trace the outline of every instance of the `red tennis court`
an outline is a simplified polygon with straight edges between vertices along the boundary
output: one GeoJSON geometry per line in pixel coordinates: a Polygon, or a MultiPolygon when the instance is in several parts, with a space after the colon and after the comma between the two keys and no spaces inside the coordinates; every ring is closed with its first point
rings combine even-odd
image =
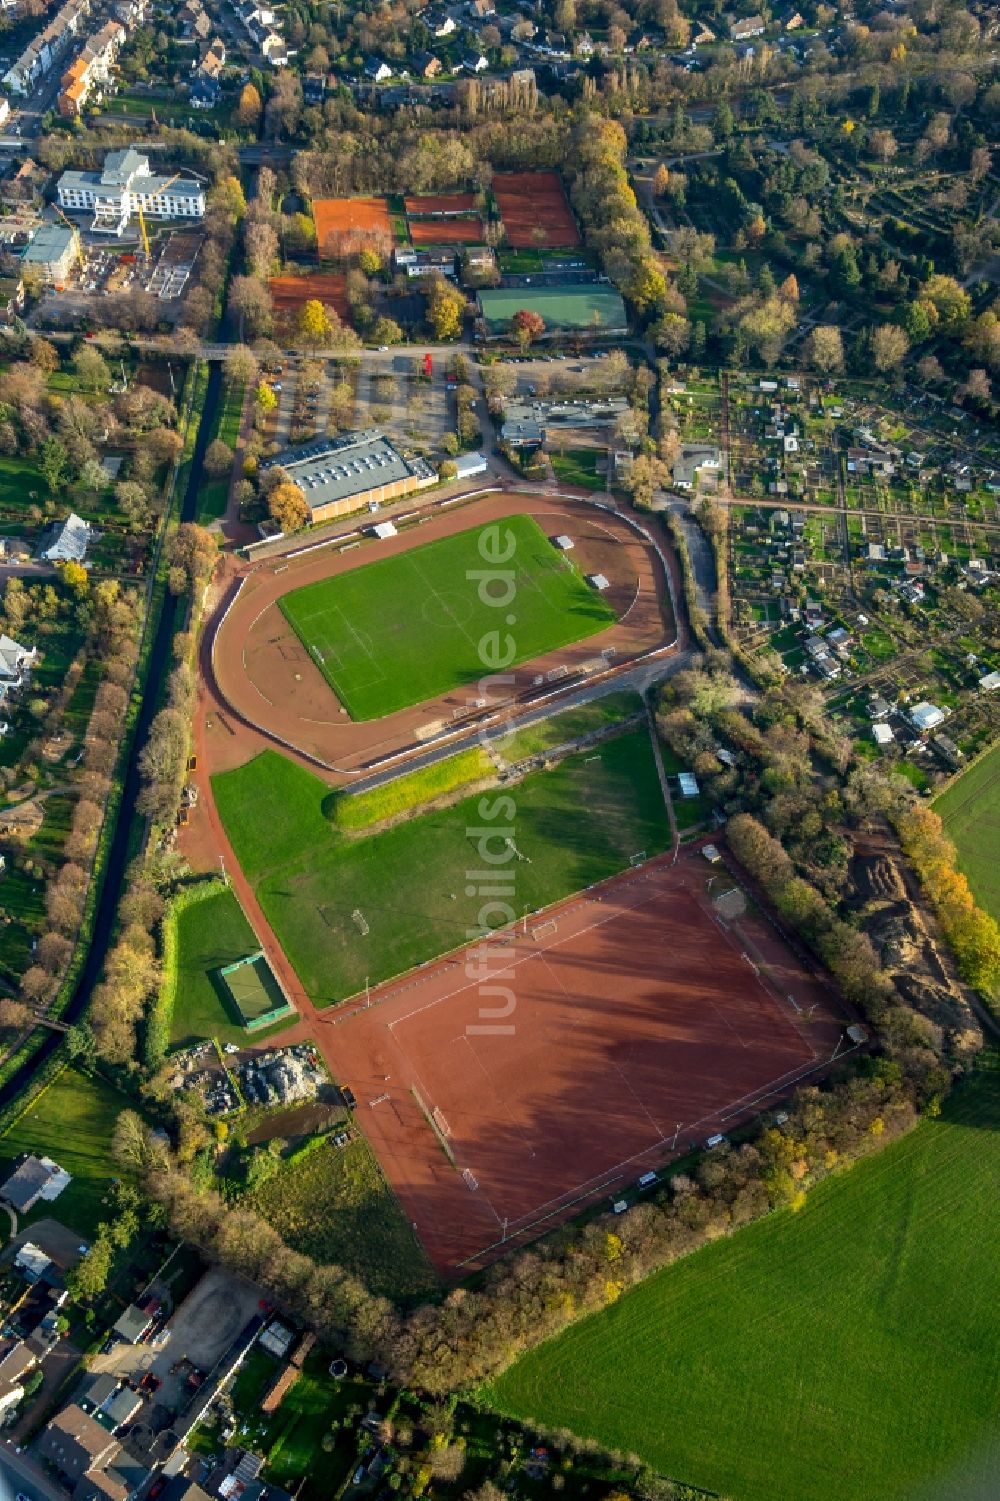
{"type": "MultiPolygon", "coordinates": [[[[446,1275],[460,1275],[495,1258],[514,1240],[538,1235],[594,1200],[617,1197],[650,1167],[758,1108],[827,1055],[828,1013],[807,1022],[749,955],[740,921],[723,923],[706,895],[715,876],[696,854],[671,865],[667,856],[531,919],[522,927],[375,992],[372,1005],[332,1024],[325,1050],[358,1099],[358,1118],[432,1261],[446,1275]]],[[[799,969],[799,1005],[828,1002],[820,987],[799,969]]],[[[789,954],[779,984],[797,964],[789,954]]]]}
{"type": "Polygon", "coordinates": [[[493,178],[493,190],[502,219],[508,244],[513,248],[574,248],[581,244],[578,227],[567,200],[561,177],[554,171],[498,173],[493,178]]]}
{"type": "Polygon", "coordinates": [[[464,194],[407,196],[404,201],[407,215],[465,215],[475,211],[475,196],[469,192],[464,194]]]}
{"type": "Polygon", "coordinates": [[[408,220],[408,226],[412,242],[416,245],[435,244],[483,244],[483,227],[479,218],[442,218],[434,220],[408,220]]]}

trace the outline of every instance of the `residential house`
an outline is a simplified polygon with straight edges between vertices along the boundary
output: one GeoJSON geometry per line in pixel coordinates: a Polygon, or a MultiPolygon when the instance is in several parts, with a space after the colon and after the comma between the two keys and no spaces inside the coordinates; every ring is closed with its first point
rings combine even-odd
{"type": "MultiPolygon", "coordinates": [[[[120,1443],[95,1419],[74,1402],[62,1410],[44,1427],[36,1446],[39,1458],[50,1463],[71,1490],[89,1472],[101,1469],[111,1464],[120,1452],[120,1443]]],[[[124,1501],[124,1497],[116,1497],[113,1501],[124,1501]]]]}
{"type": "Polygon", "coordinates": [[[480,21],[496,15],[496,7],[492,0],[471,0],[467,7],[471,16],[480,21]]]}
{"type": "Polygon", "coordinates": [[[461,68],[465,71],[472,74],[478,74],[488,69],[489,65],[487,57],[480,51],[474,49],[462,55],[460,63],[461,68]]]}
{"type": "Polygon", "coordinates": [[[23,279],[19,276],[2,276],[0,280],[0,325],[8,325],[23,312],[25,301],[25,288],[23,279]]]}
{"type": "Polygon", "coordinates": [[[411,69],[417,76],[427,79],[431,79],[442,73],[443,65],[440,59],[428,51],[422,51],[415,54],[411,63],[411,69]]]}
{"type": "Polygon", "coordinates": [[[457,27],[453,16],[446,12],[434,10],[429,10],[421,15],[421,19],[435,38],[440,39],[447,37],[456,31],[457,27]]]}
{"type": "Polygon", "coordinates": [[[207,47],[195,67],[196,72],[214,81],[218,81],[225,66],[227,55],[225,45],[221,38],[215,37],[207,47]]]}
{"type": "Polygon", "coordinates": [[[67,0],[58,12],[25,49],[3,76],[3,83],[14,93],[22,96],[31,94],[38,83],[50,73],[55,64],[67,50],[71,41],[82,29],[91,8],[91,0],[67,0]]]}
{"type": "Polygon", "coordinates": [[[135,1304],[129,1305],[113,1326],[115,1333],[125,1342],[134,1345],[142,1343],[152,1329],[159,1306],[154,1303],[150,1308],[143,1308],[135,1304]]]}
{"type": "Polygon", "coordinates": [[[221,84],[215,79],[199,74],[192,85],[189,94],[189,101],[193,108],[208,110],[217,106],[221,97],[221,84]]]}
{"type": "Polygon", "coordinates": [[[75,513],[71,513],[65,520],[54,524],[49,534],[49,539],[44,545],[39,555],[42,560],[54,563],[69,561],[81,563],[85,560],[88,547],[93,539],[94,528],[75,513]]]}
{"type": "Polygon", "coordinates": [[[758,14],[742,18],[729,18],[727,22],[730,39],[735,42],[746,41],[762,35],[766,28],[766,23],[763,17],[758,14]]]}
{"type": "Polygon", "coordinates": [[[261,42],[260,49],[266,60],[274,67],[286,66],[292,55],[284,38],[277,32],[272,31],[261,42]]]}
{"type": "Polygon", "coordinates": [[[385,60],[373,55],[365,60],[363,69],[365,77],[376,83],[384,82],[393,76],[393,70],[385,60]]]}
{"type": "MultiPolygon", "coordinates": [[[[27,1214],[39,1201],[50,1202],[56,1199],[71,1180],[70,1174],[49,1157],[25,1155],[15,1170],[0,1187],[0,1197],[19,1214],[27,1214]]],[[[4,646],[15,647],[15,654],[22,652],[9,637],[0,636],[0,677],[4,674],[4,646]]],[[[20,686],[24,657],[22,653],[19,666],[16,660],[13,668],[17,676],[13,681],[15,686],[20,686]]],[[[35,656],[34,650],[31,655],[32,664],[35,656]]]]}
{"type": "Polygon", "coordinates": [[[27,1378],[38,1367],[38,1357],[22,1340],[9,1344],[0,1361],[0,1422],[9,1410],[17,1406],[24,1396],[27,1378]]]}
{"type": "Polygon", "coordinates": [[[697,490],[707,493],[716,493],[726,473],[724,456],[718,446],[710,444],[689,443],[682,444],[673,467],[673,483],[676,490],[697,490]]]}

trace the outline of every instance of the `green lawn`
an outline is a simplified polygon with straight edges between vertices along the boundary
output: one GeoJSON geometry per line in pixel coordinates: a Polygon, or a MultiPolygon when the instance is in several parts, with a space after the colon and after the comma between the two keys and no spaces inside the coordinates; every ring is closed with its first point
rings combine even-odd
{"type": "Polygon", "coordinates": [[[111,1140],[117,1116],[122,1110],[135,1108],[131,1100],[95,1078],[67,1067],[0,1140],[0,1174],[4,1179],[12,1169],[12,1159],[25,1152],[51,1156],[72,1175],[72,1181],[52,1204],[40,1204],[18,1221],[22,1227],[42,1218],[54,1217],[85,1237],[91,1238],[99,1221],[108,1214],[102,1203],[112,1178],[121,1175],[111,1156],[111,1140]]]}
{"type": "MultiPolygon", "coordinates": [[[[475,842],[477,829],[512,829],[518,854],[515,887],[516,915],[548,905],[628,866],[629,856],[644,850],[650,855],[667,847],[669,833],[647,731],[642,727],[605,742],[596,754],[578,754],[501,792],[467,798],[440,812],[426,813],[371,836],[349,840],[336,833],[321,811],[329,789],[318,779],[272,752],[212,780],[217,805],[236,853],[308,995],[319,1005],[331,1004],[420,963],[466,942],[483,904],[463,873],[483,864],[475,842]]],[[[505,849],[503,832],[489,845],[494,854],[505,849]]]]}
{"type": "MultiPolygon", "coordinates": [[[[339,1493],[358,1461],[354,1420],[350,1419],[348,1409],[366,1410],[373,1388],[360,1376],[351,1375],[340,1381],[331,1380],[327,1373],[332,1351],[316,1347],[306,1359],[303,1374],[287,1394],[277,1412],[267,1417],[259,1411],[263,1397],[282,1365],[258,1346],[251,1350],[238,1375],[233,1390],[234,1407],[240,1423],[240,1442],[266,1457],[265,1477],[273,1483],[290,1489],[303,1501],[326,1501],[339,1493]],[[331,1449],[324,1448],[323,1440],[331,1436],[331,1422],[342,1424],[331,1449]]],[[[193,1446],[198,1453],[219,1452],[220,1442],[217,1432],[203,1426],[195,1434],[193,1446]]]]}
{"type": "Polygon", "coordinates": [[[360,1137],[341,1150],[324,1142],[299,1160],[289,1162],[252,1194],[252,1205],[281,1235],[287,1245],[323,1264],[336,1264],[362,1277],[375,1292],[398,1299],[434,1289],[435,1278],[412,1231],[365,1140],[360,1137]]]}
{"type": "Polygon", "coordinates": [[[593,449],[583,449],[550,454],[550,461],[557,480],[575,487],[599,491],[605,489],[605,479],[603,474],[598,474],[597,467],[598,458],[603,456],[593,449]]]}
{"type": "Polygon", "coordinates": [[[503,1411],[595,1438],[605,1446],[638,1453],[660,1472],[747,1501],[885,1501],[927,1495],[994,1495],[981,1445],[995,1435],[1000,1408],[1000,1303],[997,1298],[998,1230],[994,1186],[1000,1179],[1000,1064],[994,1056],[976,1079],[956,1093],[939,1120],[926,1121],[902,1141],[815,1189],[801,1213],[779,1212],[658,1273],[611,1307],[523,1357],[487,1393],[503,1411]],[[953,1490],[932,1482],[970,1458],[975,1472],[966,1489],[953,1490]]]}
{"type": "MultiPolygon", "coordinates": [[[[215,1037],[224,1042],[247,1042],[248,1035],[215,983],[214,972],[221,967],[258,950],[260,946],[232,890],[228,889],[212,894],[180,910],[174,920],[177,925],[178,979],[172,1014],[171,1046],[187,1045],[208,1037],[215,1037]]],[[[254,1034],[255,1039],[272,1035],[297,1019],[293,1014],[285,1021],[254,1034]]]]}
{"type": "Polygon", "coordinates": [[[607,694],[580,706],[568,709],[520,729],[516,729],[494,743],[505,761],[511,764],[530,757],[545,754],[557,747],[571,743],[587,735],[609,727],[642,712],[643,702],[640,694],[630,691],[620,691],[607,694]]]}
{"type": "Polygon", "coordinates": [[[12,505],[20,511],[26,511],[31,503],[44,501],[50,493],[48,485],[36,464],[31,460],[8,456],[0,456],[0,504],[12,505]]]}
{"type": "Polygon", "coordinates": [[[946,831],[958,848],[960,868],[968,878],[977,902],[996,919],[1000,921],[1000,862],[997,857],[1000,846],[1000,745],[996,745],[934,802],[936,810],[944,820],[946,831]]]}
{"type": "Polygon", "coordinates": [[[483,678],[500,651],[508,667],[592,635],[613,624],[615,616],[607,604],[553,546],[532,517],[516,516],[498,524],[474,529],[291,592],[280,600],[281,609],[305,647],[311,652],[345,708],[356,721],[378,718],[483,678]],[[508,601],[503,580],[480,581],[473,575],[482,570],[511,573],[515,592],[508,601]],[[516,654],[507,662],[505,645],[510,632],[516,654]],[[499,640],[499,646],[482,647],[487,637],[499,640]],[[490,603],[479,596],[488,590],[490,603]]]}
{"type": "Polygon", "coordinates": [[[454,794],[472,784],[494,776],[493,764],[483,749],[475,747],[394,779],[388,783],[357,794],[335,792],[324,802],[324,811],[338,829],[346,832],[363,830],[383,821],[401,816],[437,798],[454,794]]]}

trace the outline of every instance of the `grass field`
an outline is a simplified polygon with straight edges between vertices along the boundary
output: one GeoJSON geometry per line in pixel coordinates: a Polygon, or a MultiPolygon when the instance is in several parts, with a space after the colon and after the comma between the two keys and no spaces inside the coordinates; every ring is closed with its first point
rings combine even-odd
{"type": "Polygon", "coordinates": [[[565,453],[550,453],[550,460],[556,479],[563,483],[579,488],[599,491],[605,489],[605,475],[597,473],[597,461],[600,456],[596,449],[569,450],[565,453]]]}
{"type": "MultiPolygon", "coordinates": [[[[226,1003],[213,978],[213,972],[261,947],[233,892],[226,890],[214,893],[182,909],[177,915],[178,980],[173,1009],[170,1040],[172,1047],[188,1044],[214,1036],[223,1042],[246,1042],[248,1037],[231,1006],[226,1003]]],[[[297,1019],[293,1014],[287,1020],[254,1034],[254,1040],[272,1035],[297,1019]]]]}
{"type": "Polygon", "coordinates": [[[1000,921],[1000,864],[996,855],[1000,847],[1000,745],[997,745],[954,783],[935,803],[935,808],[942,818],[949,836],[958,847],[960,867],[967,877],[978,904],[1000,921]]]}
{"type": "Polygon", "coordinates": [[[426,813],[369,837],[348,840],[336,833],[321,811],[329,790],[319,779],[270,751],[212,781],[216,802],[235,852],[306,991],[318,1005],[331,1004],[420,963],[466,942],[482,905],[463,873],[482,864],[474,834],[485,827],[512,827],[518,853],[516,896],[519,912],[544,907],[626,867],[630,856],[644,849],[650,855],[665,848],[670,839],[647,731],[644,726],[603,743],[598,756],[572,755],[552,770],[536,772],[503,792],[464,799],[442,812],[426,813]]]}
{"type": "Polygon", "coordinates": [[[516,729],[494,743],[506,762],[511,763],[548,752],[641,713],[644,707],[640,694],[630,691],[618,691],[609,693],[580,706],[568,709],[520,729],[516,729]]]}
{"type": "Polygon", "coordinates": [[[102,1204],[112,1178],[121,1174],[111,1157],[111,1140],[117,1116],[124,1109],[135,1109],[133,1102],[101,1081],[67,1067],[0,1140],[0,1174],[5,1179],[13,1169],[11,1160],[26,1152],[51,1156],[72,1175],[72,1181],[52,1204],[38,1204],[27,1216],[18,1216],[21,1228],[43,1218],[56,1218],[84,1237],[91,1237],[98,1223],[108,1213],[102,1204]]]}
{"type": "Polygon", "coordinates": [[[800,1214],[778,1213],[712,1245],[650,1279],[611,1307],[522,1358],[486,1394],[504,1411],[592,1437],[615,1449],[636,1452],[662,1473],[747,1501],[881,1501],[920,1497],[996,1494],[980,1445],[995,1437],[1000,1405],[1000,1303],[996,1297],[998,1240],[995,1195],[983,1188],[1000,1180],[1000,1064],[995,1055],[981,1074],[955,1094],[939,1120],[925,1121],[905,1139],[813,1191],[800,1214]],[[971,1457],[976,1481],[954,1491],[934,1482],[971,1457]]]}
{"type": "Polygon", "coordinates": [[[516,665],[605,629],[615,621],[614,613],[553,546],[532,518],[516,515],[497,527],[479,527],[291,592],[279,601],[283,613],[354,720],[379,718],[483,678],[486,669],[479,649],[483,635],[500,630],[504,637],[516,614],[516,665]],[[515,542],[512,559],[501,566],[514,572],[517,592],[507,611],[483,601],[471,572],[499,566],[488,562],[486,533],[506,551],[508,530],[515,542]]]}
{"type": "Polygon", "coordinates": [[[495,775],[493,764],[483,749],[475,747],[397,778],[386,784],[358,794],[333,793],[324,801],[324,811],[338,829],[346,832],[363,830],[383,821],[400,816],[437,798],[453,794],[470,785],[495,775]]]}
{"type": "Polygon", "coordinates": [[[253,1207],[278,1231],[289,1246],[323,1264],[335,1264],[361,1276],[378,1293],[398,1299],[433,1289],[436,1280],[411,1229],[364,1139],[360,1137],[344,1149],[336,1149],[324,1143],[280,1170],[252,1194],[253,1207]]]}

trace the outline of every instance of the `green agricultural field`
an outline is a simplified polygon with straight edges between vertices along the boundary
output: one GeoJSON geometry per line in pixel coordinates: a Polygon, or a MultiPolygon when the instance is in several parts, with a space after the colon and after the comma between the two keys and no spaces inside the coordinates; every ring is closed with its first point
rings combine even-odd
{"type": "Polygon", "coordinates": [[[956,845],[959,853],[959,866],[968,878],[977,903],[1000,921],[1000,863],[996,854],[1000,848],[1000,745],[996,745],[935,801],[935,809],[943,819],[947,833],[956,845]]]}
{"type": "Polygon", "coordinates": [[[925,1121],[905,1139],[815,1189],[798,1215],[780,1211],[656,1274],[608,1309],[523,1357],[486,1394],[502,1411],[588,1436],[613,1449],[637,1453],[660,1472],[744,1501],[890,1501],[918,1495],[993,1495],[996,1475],[987,1476],[983,1444],[995,1439],[1000,1408],[1000,1307],[996,1295],[998,1241],[995,1196],[984,1187],[1000,1180],[1000,1061],[996,1057],[949,1101],[941,1118],[925,1121]],[[969,1460],[975,1472],[954,1492],[939,1482],[969,1460]]]}
{"type": "MultiPolygon", "coordinates": [[[[216,970],[257,950],[260,946],[233,892],[229,889],[216,892],[181,909],[176,916],[178,962],[177,985],[173,1004],[170,1040],[172,1047],[189,1044],[213,1036],[223,1042],[246,1043],[248,1035],[220,990],[214,977],[216,970]]],[[[254,1034],[255,1041],[279,1032],[297,1018],[292,1016],[285,1021],[254,1034]]]]}
{"type": "Polygon", "coordinates": [[[18,1217],[21,1228],[42,1218],[56,1218],[86,1238],[92,1236],[99,1221],[107,1215],[103,1203],[112,1178],[121,1174],[111,1155],[111,1141],[117,1116],[123,1109],[135,1109],[133,1102],[100,1080],[67,1067],[0,1139],[0,1177],[6,1178],[12,1170],[12,1160],[25,1152],[51,1156],[72,1175],[72,1181],[52,1204],[39,1204],[26,1216],[18,1217]]]}
{"type": "Polygon", "coordinates": [[[435,1279],[412,1230],[364,1139],[359,1137],[348,1146],[337,1150],[326,1140],[296,1160],[291,1160],[252,1194],[253,1207],[279,1232],[287,1245],[323,1264],[335,1264],[363,1277],[374,1292],[399,1299],[434,1289],[435,1279]]]}
{"type": "Polygon", "coordinates": [[[542,908],[626,867],[635,853],[654,854],[668,846],[669,832],[646,726],[604,742],[596,754],[571,756],[551,770],[536,772],[510,788],[466,798],[443,811],[422,814],[371,836],[349,839],[337,833],[321,812],[329,790],[318,778],[269,751],[243,767],[212,779],[216,802],[234,848],[283,947],[310,997],[319,1005],[332,1004],[359,991],[463,944],[478,920],[479,898],[467,895],[465,871],[481,865],[472,830],[512,827],[517,850],[516,897],[518,912],[542,908]]]}
{"type": "MultiPolygon", "coordinates": [[[[488,670],[479,645],[486,634],[499,632],[502,643],[510,630],[517,646],[512,666],[595,634],[616,620],[609,606],[552,545],[532,517],[514,516],[496,526],[480,527],[291,592],[279,601],[282,611],[354,720],[375,719],[481,679],[488,670]],[[512,570],[517,591],[506,609],[483,601],[471,572],[490,568],[512,570]],[[488,538],[495,537],[495,546],[506,550],[508,532],[515,540],[509,563],[490,563],[488,538]]],[[[492,591],[495,599],[503,586],[497,582],[492,591]]]]}

